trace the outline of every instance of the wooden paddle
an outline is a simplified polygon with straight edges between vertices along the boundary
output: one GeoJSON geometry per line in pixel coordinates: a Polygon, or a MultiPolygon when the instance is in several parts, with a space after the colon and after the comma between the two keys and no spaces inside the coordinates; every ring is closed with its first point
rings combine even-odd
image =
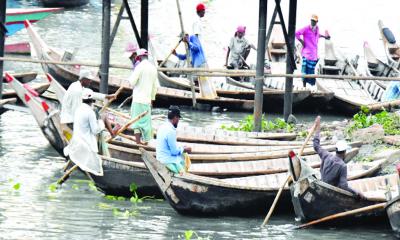
{"type": "Polygon", "coordinates": [[[70,174],[78,168],[78,165],[75,165],[69,169],[57,182],[57,184],[62,185],[68,178],[70,174]]]}
{"type": "MultiPolygon", "coordinates": [[[[178,42],[177,44],[169,54],[159,65],[159,66],[163,66],[168,60],[169,58],[177,48],[180,44],[182,42],[182,38],[178,41],[178,42]]],[[[183,37],[185,36],[181,36],[183,37]]]]}
{"type": "MultiPolygon", "coordinates": [[[[291,175],[289,173],[289,175],[283,184],[278,191],[278,192],[269,210],[269,211],[262,224],[261,227],[264,227],[268,222],[272,214],[281,195],[283,190],[287,183],[288,182],[292,179],[291,175]]],[[[314,123],[314,124],[310,130],[304,142],[299,151],[298,155],[300,158],[303,153],[304,149],[308,142],[311,137],[315,131],[316,129],[316,123],[314,123]]],[[[319,116],[316,118],[320,118],[319,116]]]]}
{"type": "Polygon", "coordinates": [[[360,213],[382,208],[383,209],[385,207],[386,203],[381,203],[373,205],[372,205],[365,207],[360,208],[339,213],[335,214],[316,220],[312,221],[308,223],[297,226],[295,229],[300,229],[304,228],[317,224],[328,221],[343,217],[354,215],[360,213]]]}
{"type": "Polygon", "coordinates": [[[129,121],[121,128],[118,130],[114,137],[110,137],[110,138],[105,141],[108,142],[109,142],[124,131],[130,126],[134,123],[141,119],[144,116],[149,112],[147,111],[145,111],[129,121]]]}

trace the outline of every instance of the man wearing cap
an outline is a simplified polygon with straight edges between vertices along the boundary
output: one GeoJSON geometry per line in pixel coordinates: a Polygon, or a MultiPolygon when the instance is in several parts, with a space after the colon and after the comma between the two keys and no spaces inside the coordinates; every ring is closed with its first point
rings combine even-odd
{"type": "Polygon", "coordinates": [[[137,55],[137,51],[139,50],[136,45],[130,42],[129,42],[126,47],[124,57],[129,58],[130,62],[131,61],[133,67],[132,71],[133,70],[137,67],[136,66],[141,62],[136,60],[137,55]]]}
{"type": "MultiPolygon", "coordinates": [[[[64,154],[67,156],[84,171],[90,172],[96,175],[103,175],[101,160],[97,153],[98,153],[98,144],[96,136],[102,131],[105,130],[105,126],[111,126],[105,117],[101,120],[96,120],[96,115],[91,105],[94,101],[93,97],[93,93],[90,89],[84,88],[82,92],[81,100],[82,102],[76,109],[74,117],[74,124],[73,135],[70,144],[64,148],[64,154]]],[[[107,128],[110,134],[115,135],[111,128],[107,128]]]]}
{"type": "Polygon", "coordinates": [[[168,120],[158,129],[157,134],[156,156],[157,160],[166,165],[169,170],[173,172],[182,174],[184,172],[185,166],[183,155],[184,152],[191,153],[191,147],[182,147],[177,145],[176,129],[180,120],[181,116],[179,107],[175,106],[170,106],[168,113],[168,120]]]}
{"type": "Polygon", "coordinates": [[[352,148],[343,140],[341,140],[336,143],[336,154],[329,153],[326,149],[321,148],[320,143],[320,116],[318,116],[315,121],[316,131],[313,141],[313,145],[314,149],[317,153],[321,159],[320,171],[321,175],[321,180],[324,182],[334,186],[348,191],[362,198],[364,196],[348,186],[347,177],[347,166],[344,161],[346,152],[352,148]]]}
{"type": "Polygon", "coordinates": [[[137,52],[138,56],[135,58],[140,62],[135,69],[129,78],[129,82],[133,88],[132,97],[131,113],[131,117],[134,118],[147,110],[149,112],[139,120],[132,125],[132,129],[134,130],[135,139],[137,144],[146,144],[152,137],[151,114],[151,107],[156,95],[158,86],[157,69],[148,59],[148,54],[147,50],[143,49],[139,49],[137,52]]]}
{"type": "MultiPolygon", "coordinates": [[[[302,74],[315,74],[315,67],[318,61],[318,43],[320,36],[326,39],[330,39],[330,37],[326,31],[326,35],[320,35],[319,29],[317,25],[318,21],[318,15],[311,15],[311,24],[295,32],[296,39],[302,44],[302,74]]],[[[314,86],[316,81],[315,78],[303,78],[303,86],[306,87],[306,83],[308,83],[312,86],[314,86]]]]}
{"type": "Polygon", "coordinates": [[[231,38],[227,53],[226,58],[225,66],[230,69],[237,69],[242,68],[245,63],[246,62],[244,62],[248,55],[251,47],[252,48],[256,51],[256,47],[254,45],[249,43],[247,39],[244,37],[246,29],[246,27],[244,26],[238,26],[236,31],[234,35],[235,36],[231,38]]]}
{"type": "Polygon", "coordinates": [[[205,16],[205,10],[206,8],[204,4],[203,3],[199,3],[196,7],[197,18],[196,19],[193,23],[192,28],[193,34],[197,36],[201,40],[202,40],[203,28],[202,18],[205,16]]]}
{"type": "Polygon", "coordinates": [[[90,80],[94,78],[91,71],[87,69],[81,68],[79,76],[79,80],[72,83],[67,90],[62,100],[60,118],[62,124],[73,124],[76,109],[82,104],[82,93],[85,88],[92,92],[93,99],[101,101],[108,100],[115,98],[115,94],[107,95],[98,93],[94,93],[92,90],[88,89],[92,80],[90,80]]]}

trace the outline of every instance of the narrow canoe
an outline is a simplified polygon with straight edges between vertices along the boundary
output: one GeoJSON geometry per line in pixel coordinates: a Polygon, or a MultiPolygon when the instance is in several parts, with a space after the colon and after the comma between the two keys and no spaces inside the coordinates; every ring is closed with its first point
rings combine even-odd
{"type": "MultiPolygon", "coordinates": [[[[26,84],[26,86],[37,92],[39,95],[48,89],[49,85],[48,83],[28,83],[30,84],[26,84]]],[[[18,94],[14,90],[7,87],[4,87],[3,92],[3,98],[13,98],[17,97],[18,94]]]]}
{"type": "Polygon", "coordinates": [[[14,54],[25,55],[29,55],[31,54],[29,42],[20,42],[16,43],[8,43],[5,45],[4,52],[7,54],[14,54]]]}
{"type": "Polygon", "coordinates": [[[44,6],[49,7],[59,7],[70,8],[82,6],[88,4],[90,0],[41,0],[44,6]]]}
{"type": "Polygon", "coordinates": [[[399,238],[400,238],[400,196],[397,196],[388,202],[385,208],[392,228],[396,237],[399,238]]]}
{"type": "Polygon", "coordinates": [[[391,43],[389,41],[385,35],[384,33],[384,29],[388,29],[389,31],[391,30],[384,25],[382,20],[378,20],[378,26],[380,33],[383,45],[384,45],[385,54],[387,58],[388,62],[391,66],[395,66],[398,70],[400,67],[400,47],[398,43],[397,42],[391,43]]]}
{"type": "MultiPolygon", "coordinates": [[[[186,215],[204,215],[211,216],[228,215],[243,216],[264,214],[268,209],[274,199],[279,188],[285,181],[288,175],[285,173],[237,178],[223,179],[218,179],[200,176],[188,173],[182,175],[172,174],[159,162],[149,153],[142,149],[142,156],[143,160],[164,196],[170,204],[178,213],[186,215]]],[[[289,191],[285,189],[278,204],[278,210],[288,211],[287,205],[290,201],[289,191]]]]}
{"type": "MultiPolygon", "coordinates": [[[[12,74],[19,82],[23,83],[27,83],[37,78],[37,72],[23,72],[21,73],[12,73],[12,74]]],[[[3,78],[3,82],[6,82],[5,79],[4,75],[3,78]]]]}
{"type": "MultiPolygon", "coordinates": [[[[353,180],[348,182],[349,187],[363,194],[367,199],[358,199],[358,197],[349,191],[338,188],[323,182],[314,175],[310,174],[306,174],[307,167],[303,168],[298,162],[294,162],[291,166],[291,174],[296,181],[290,188],[294,210],[297,218],[303,222],[307,222],[323,218],[335,214],[372,205],[386,201],[385,195],[386,181],[392,186],[397,186],[397,176],[393,174],[364,179],[353,180]]],[[[351,224],[380,219],[384,216],[384,209],[374,209],[376,210],[366,211],[350,217],[352,219],[351,224]]],[[[387,157],[387,161],[391,162],[399,157],[400,151],[395,151],[387,157]]],[[[335,220],[333,224],[342,224],[349,223],[349,218],[335,220]]],[[[397,188],[393,190],[393,195],[396,195],[397,188]]],[[[349,167],[347,171],[351,171],[349,167]]]]}
{"type": "Polygon", "coordinates": [[[6,10],[6,20],[7,36],[10,36],[14,34],[20,30],[24,28],[24,20],[28,20],[32,23],[33,23],[42,19],[48,16],[53,13],[61,10],[61,8],[34,8],[30,9],[16,8],[17,9],[12,8],[6,10]]]}
{"type": "Polygon", "coordinates": [[[7,99],[0,99],[0,115],[7,111],[8,109],[2,107],[6,104],[12,104],[16,102],[18,100],[15,98],[11,98],[7,99]]]}

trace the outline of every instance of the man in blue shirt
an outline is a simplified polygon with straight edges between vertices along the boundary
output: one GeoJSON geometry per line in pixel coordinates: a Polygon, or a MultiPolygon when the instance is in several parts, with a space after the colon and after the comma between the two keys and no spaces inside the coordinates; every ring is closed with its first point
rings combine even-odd
{"type": "MultiPolygon", "coordinates": [[[[191,63],[192,67],[196,68],[200,68],[205,67],[206,63],[205,55],[202,46],[198,37],[198,36],[194,35],[190,36],[190,38],[188,34],[185,34],[184,38],[182,40],[186,43],[188,44],[189,51],[191,59],[191,63]]],[[[186,54],[178,54],[174,49],[173,54],[176,56],[181,60],[186,60],[186,54]]]]}
{"type": "Polygon", "coordinates": [[[168,120],[158,129],[157,134],[156,156],[157,160],[166,165],[166,166],[171,172],[183,174],[185,167],[183,155],[184,152],[191,153],[191,147],[181,147],[177,145],[176,129],[178,125],[179,121],[181,117],[180,113],[180,109],[176,106],[170,106],[168,113],[168,120]]]}

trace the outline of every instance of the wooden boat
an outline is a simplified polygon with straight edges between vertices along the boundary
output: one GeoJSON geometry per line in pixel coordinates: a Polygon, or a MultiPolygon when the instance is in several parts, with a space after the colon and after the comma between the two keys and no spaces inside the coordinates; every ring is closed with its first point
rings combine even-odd
{"type": "MultiPolygon", "coordinates": [[[[24,72],[22,73],[12,73],[12,74],[19,82],[23,83],[27,83],[37,78],[37,72],[24,72]]],[[[3,75],[3,82],[5,82],[5,78],[3,75]]]]}
{"type": "MultiPolygon", "coordinates": [[[[222,82],[214,82],[214,87],[215,85],[217,96],[223,97],[246,100],[254,99],[254,89],[244,88],[240,86],[236,86],[222,82]]],[[[277,90],[269,89],[263,91],[263,106],[264,110],[282,110],[284,95],[284,90],[277,90]]],[[[159,77],[160,85],[166,87],[178,89],[190,90],[190,82],[187,78],[179,77],[171,77],[166,74],[168,73],[159,72],[159,77]]],[[[299,91],[301,92],[294,91],[294,103],[298,103],[308,97],[310,93],[309,91],[299,91]]],[[[233,79],[227,81],[232,83],[233,79]]],[[[195,91],[199,91],[197,86],[195,91]]]]}
{"type": "MultiPolygon", "coordinates": [[[[385,63],[376,57],[375,53],[373,52],[368,43],[369,42],[364,42],[364,56],[366,67],[365,66],[365,71],[367,76],[371,76],[386,77],[397,76],[399,75],[399,71],[392,66],[389,65],[385,63]]],[[[387,85],[390,82],[377,81],[375,82],[385,90],[387,85]]]]}
{"type": "Polygon", "coordinates": [[[384,29],[388,29],[390,32],[390,29],[384,26],[382,20],[378,20],[378,25],[382,40],[384,47],[386,58],[387,56],[388,64],[391,66],[393,66],[398,69],[400,68],[400,47],[398,43],[397,42],[391,43],[390,43],[388,39],[385,35],[384,33],[384,29]]]}
{"type": "MultiPolygon", "coordinates": [[[[384,89],[375,82],[371,80],[361,81],[344,80],[326,79],[316,81],[318,88],[324,91],[329,91],[334,92],[334,98],[331,103],[334,108],[345,113],[354,113],[359,112],[362,106],[366,106],[380,102],[384,89]]],[[[338,57],[335,52],[333,45],[330,41],[325,41],[325,50],[326,54],[322,64],[318,67],[321,74],[326,74],[359,75],[358,71],[356,70],[357,60],[352,61],[338,57]]]]}
{"type": "MultiPolygon", "coordinates": [[[[226,215],[244,216],[249,215],[264,214],[274,199],[279,188],[287,178],[287,173],[236,178],[222,179],[218,179],[200,176],[188,173],[182,175],[172,174],[148,152],[141,148],[143,160],[163,194],[172,207],[179,213],[187,215],[207,215],[211,216],[226,215]]],[[[285,207],[288,211],[287,205],[290,200],[287,188],[282,194],[278,209],[283,210],[285,207]]]]}
{"type": "MultiPolygon", "coordinates": [[[[38,58],[45,60],[56,61],[66,61],[71,54],[65,51],[61,53],[56,51],[47,45],[39,36],[33,27],[29,22],[25,22],[33,47],[34,48],[38,58]]],[[[157,91],[155,106],[168,107],[172,104],[177,105],[192,105],[192,96],[191,92],[182,90],[159,87],[157,91]]],[[[254,104],[253,100],[236,99],[220,97],[216,99],[210,99],[201,97],[197,94],[196,99],[199,104],[207,105],[209,109],[214,106],[218,106],[222,108],[233,110],[248,111],[252,111],[254,104]]],[[[42,67],[45,72],[50,74],[65,87],[67,87],[79,78],[79,70],[72,67],[65,66],[54,64],[42,64],[42,67]]],[[[121,98],[131,96],[132,92],[132,87],[123,79],[109,77],[109,92],[115,92],[121,85],[125,86],[120,95],[121,98]]],[[[92,81],[91,87],[95,90],[99,92],[100,80],[97,76],[92,81]]]]}
{"type": "Polygon", "coordinates": [[[394,231],[396,237],[399,238],[400,238],[400,196],[397,196],[388,202],[385,208],[393,231],[394,231]]]}
{"type": "MultiPolygon", "coordinates": [[[[360,179],[348,182],[349,187],[363,194],[367,199],[358,199],[358,197],[349,191],[338,188],[323,182],[313,175],[302,173],[306,176],[301,176],[300,173],[306,169],[296,162],[291,165],[291,173],[295,182],[290,188],[293,205],[297,219],[303,222],[311,221],[338,213],[356,209],[384,202],[386,201],[385,195],[386,183],[384,182],[389,182],[392,186],[397,184],[397,176],[393,174],[364,179],[360,179]]],[[[362,212],[350,218],[355,219],[350,223],[354,224],[360,221],[368,220],[372,221],[385,215],[383,209],[362,212]]],[[[398,159],[400,152],[398,151],[388,156],[389,161],[393,161],[394,159],[398,159]]],[[[394,189],[393,195],[398,190],[394,189]]],[[[346,222],[350,221],[346,218],[346,222]]],[[[344,222],[335,222],[342,223],[344,222]]]]}
{"type": "Polygon", "coordinates": [[[43,5],[47,7],[59,7],[68,8],[79,7],[88,4],[90,0],[41,0],[43,5]]]}
{"type": "Polygon", "coordinates": [[[4,108],[3,106],[6,104],[12,104],[16,102],[18,100],[15,98],[11,98],[7,99],[0,99],[0,115],[7,111],[9,109],[4,108]]]}
{"type": "Polygon", "coordinates": [[[61,10],[61,8],[33,8],[29,9],[17,8],[8,8],[6,11],[6,22],[7,36],[10,36],[14,34],[20,30],[24,28],[24,20],[28,20],[32,23],[36,22],[48,16],[53,13],[61,10]]]}
{"type": "Polygon", "coordinates": [[[4,52],[7,54],[13,54],[26,55],[30,55],[31,51],[30,52],[30,47],[29,42],[20,42],[16,43],[9,43],[5,44],[4,52]]]}
{"type": "MultiPolygon", "coordinates": [[[[49,85],[48,83],[31,83],[26,85],[26,87],[28,87],[32,89],[38,93],[39,95],[48,89],[49,85]]],[[[12,89],[5,87],[3,89],[3,95],[2,93],[3,98],[13,98],[17,97],[17,93],[12,89]]]]}

